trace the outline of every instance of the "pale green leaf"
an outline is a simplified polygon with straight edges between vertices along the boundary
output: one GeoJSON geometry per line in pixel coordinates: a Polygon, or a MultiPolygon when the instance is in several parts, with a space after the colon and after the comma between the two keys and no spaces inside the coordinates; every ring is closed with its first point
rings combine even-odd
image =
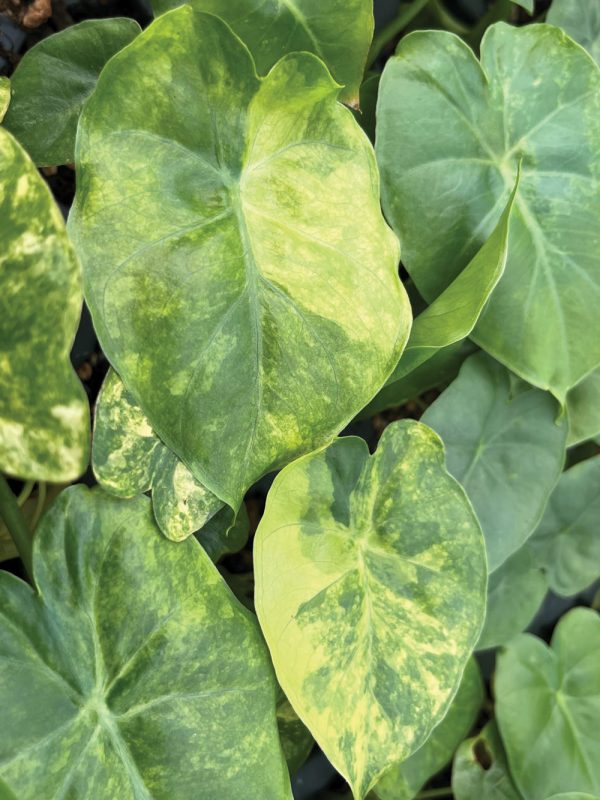
{"type": "Polygon", "coordinates": [[[280,738],[283,751],[287,762],[290,775],[294,775],[308,757],[314,745],[314,739],[306,727],[299,718],[283,693],[277,706],[277,718],[280,738]]]}
{"type": "Polygon", "coordinates": [[[521,6],[525,10],[531,15],[533,15],[534,11],[535,0],[512,0],[515,4],[521,6]]]}
{"type": "Polygon", "coordinates": [[[491,720],[477,736],[462,743],[455,755],[452,773],[452,789],[455,800],[522,800],[511,778],[501,740],[495,723],[491,720]]]}
{"type": "Polygon", "coordinates": [[[41,522],[34,541],[34,573],[40,594],[8,573],[0,573],[0,657],[4,665],[0,675],[0,777],[24,800],[66,797],[106,800],[149,800],[153,798],[188,800],[291,799],[287,773],[279,744],[275,717],[276,682],[255,618],[235,600],[199,544],[193,539],[177,544],[166,541],[155,525],[148,498],[125,501],[79,486],[64,491],[41,522]]]}
{"type": "Polygon", "coordinates": [[[78,141],[78,192],[69,227],[83,260],[86,295],[103,349],[162,441],[182,459],[196,479],[235,509],[246,489],[262,475],[329,442],[376,393],[397,362],[410,329],[410,307],[398,277],[398,243],[381,216],[377,170],[371,146],[349,111],[337,102],[337,87],[317,57],[301,52],[282,59],[264,79],[257,78],[250,54],[221,20],[183,6],[160,17],[105,68],[81,118],[78,141]],[[142,74],[145,92],[130,90],[142,74]]]}
{"type": "Polygon", "coordinates": [[[550,587],[559,595],[570,596],[582,591],[600,576],[600,455],[577,464],[562,474],[556,488],[552,494],[541,522],[530,541],[539,562],[544,567],[550,587]]]}
{"type": "Polygon", "coordinates": [[[364,441],[354,437],[338,439],[329,447],[291,463],[275,478],[255,540],[256,608],[280,683],[294,708],[336,768],[351,784],[356,798],[363,798],[385,770],[417,751],[444,716],[457,689],[468,657],[479,635],[484,615],[486,572],[484,545],[477,520],[462,489],[445,469],[443,445],[435,433],[421,423],[405,420],[388,425],[372,458],[364,441]]]}
{"type": "Polygon", "coordinates": [[[4,76],[0,76],[0,123],[2,123],[10,102],[11,93],[10,80],[4,76]]]}
{"type": "Polygon", "coordinates": [[[503,644],[526,629],[540,607],[548,590],[548,582],[531,549],[530,539],[489,576],[488,595],[485,624],[477,646],[478,650],[496,647],[503,644]]]}
{"type": "Polygon", "coordinates": [[[25,53],[12,76],[12,100],[4,124],[25,148],[37,165],[57,165],[73,162],[77,123],[83,104],[93,90],[99,74],[107,61],[140,33],[140,26],[131,19],[111,19],[88,20],[67,28],[41,41],[25,53]]]}
{"type": "Polygon", "coordinates": [[[570,390],[567,396],[567,410],[569,422],[569,445],[573,445],[595,437],[600,433],[600,367],[598,367],[578,384],[570,390]]]}
{"type": "Polygon", "coordinates": [[[6,130],[0,129],[0,471],[22,478],[57,482],[73,480],[85,470],[89,456],[89,408],[85,393],[70,363],[69,354],[81,312],[82,300],[79,265],[68,239],[62,217],[45,183],[22,148],[6,130]]]}
{"type": "Polygon", "coordinates": [[[222,502],[194,478],[190,472],[171,450],[165,446],[153,431],[146,417],[114,370],[110,370],[106,377],[96,405],[92,459],[94,473],[101,486],[113,494],[126,498],[151,490],[153,507],[158,524],[167,537],[175,541],[181,541],[204,526],[223,506],[222,502]]]}
{"type": "Polygon", "coordinates": [[[550,390],[560,399],[600,361],[600,228],[600,71],[586,53],[558,29],[544,24],[515,28],[499,23],[488,28],[481,45],[481,64],[462,40],[444,31],[415,32],[403,38],[395,56],[386,64],[379,91],[377,153],[381,171],[384,210],[403,243],[403,262],[425,300],[432,301],[456,278],[490,235],[513,187],[520,162],[522,173],[511,220],[506,269],[472,335],[477,343],[527,381],[550,390]]]}
{"type": "Polygon", "coordinates": [[[574,792],[569,792],[551,796],[550,800],[600,800],[600,797],[596,795],[591,795],[586,793],[574,792]]]}
{"type": "Polygon", "coordinates": [[[553,794],[565,791],[600,792],[600,739],[597,734],[600,709],[600,616],[590,609],[576,608],[562,618],[555,629],[550,648],[534,636],[523,634],[512,641],[498,657],[495,684],[497,719],[512,775],[525,800],[544,800],[553,794]]]}
{"type": "Polygon", "coordinates": [[[571,37],[589,51],[596,62],[600,62],[600,3],[596,0],[553,0],[547,16],[547,22],[562,28],[571,37]]]}
{"type": "Polygon", "coordinates": [[[458,691],[445,717],[433,731],[423,746],[405,761],[389,770],[377,784],[373,793],[382,800],[410,800],[417,795],[426,782],[449,763],[457,747],[469,733],[475,722],[483,701],[483,685],[477,662],[472,658],[467,665],[458,691]]]}
{"type": "Polygon", "coordinates": [[[515,379],[504,367],[484,353],[476,353],[464,363],[458,377],[426,411],[421,420],[435,429],[445,442],[449,470],[463,485],[477,513],[485,536],[490,571],[495,570],[527,540],[539,522],[549,497],[561,474],[566,446],[567,424],[565,414],[558,418],[558,405],[550,395],[515,379]]]}
{"type": "MultiPolygon", "coordinates": [[[[294,51],[303,51],[313,53],[323,60],[338,83],[345,87],[340,94],[342,100],[353,106],[358,106],[359,92],[374,26],[372,0],[261,0],[189,0],[195,10],[214,14],[225,20],[245,43],[254,57],[259,75],[265,75],[280,58],[294,51]]],[[[160,13],[181,5],[183,0],[150,0],[156,12],[160,13]]]]}

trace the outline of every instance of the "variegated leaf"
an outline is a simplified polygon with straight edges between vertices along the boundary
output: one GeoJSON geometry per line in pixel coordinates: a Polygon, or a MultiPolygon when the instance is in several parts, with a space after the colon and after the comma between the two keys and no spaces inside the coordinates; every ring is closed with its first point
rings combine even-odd
{"type": "Polygon", "coordinates": [[[3,76],[0,76],[0,123],[2,123],[10,102],[11,91],[9,79],[3,76]]]}

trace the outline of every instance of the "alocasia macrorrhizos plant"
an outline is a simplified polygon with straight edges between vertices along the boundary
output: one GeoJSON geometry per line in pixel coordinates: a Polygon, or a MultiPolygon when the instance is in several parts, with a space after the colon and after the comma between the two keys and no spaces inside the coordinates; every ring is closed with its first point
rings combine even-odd
{"type": "Polygon", "coordinates": [[[600,72],[597,64],[600,6],[596,0],[554,0],[542,25],[547,2],[497,0],[470,25],[452,0],[412,0],[373,38],[371,0],[151,0],[155,18],[86,19],[36,43],[0,83],[0,471],[0,700],[0,800],[187,800],[292,800],[297,786],[306,800],[427,800],[598,800],[600,796],[600,621],[598,614],[600,476],[600,72]],[[89,401],[68,359],[84,294],[101,348],[80,370],[95,412],[90,456],[89,401]],[[316,746],[339,773],[324,794],[296,775],[316,746]],[[78,187],[65,224],[72,167],[78,187]],[[557,606],[585,605],[558,619],[557,606]],[[96,488],[64,486],[82,476],[96,488]]]}

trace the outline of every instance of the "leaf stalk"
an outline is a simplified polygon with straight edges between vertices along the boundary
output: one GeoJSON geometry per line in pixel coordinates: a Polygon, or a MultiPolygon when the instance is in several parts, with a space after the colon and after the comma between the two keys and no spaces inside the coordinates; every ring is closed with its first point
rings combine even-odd
{"type": "Polygon", "coordinates": [[[33,585],[32,546],[33,542],[32,535],[21,512],[17,499],[11,490],[4,476],[0,475],[0,514],[15,545],[30,581],[33,585]]]}

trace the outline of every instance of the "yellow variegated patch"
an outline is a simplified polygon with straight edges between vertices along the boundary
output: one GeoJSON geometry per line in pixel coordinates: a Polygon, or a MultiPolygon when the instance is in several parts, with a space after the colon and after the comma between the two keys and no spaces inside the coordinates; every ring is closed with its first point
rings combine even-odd
{"type": "Polygon", "coordinates": [[[8,108],[10,101],[10,83],[9,79],[3,76],[0,76],[0,123],[2,122],[8,108]]]}
{"type": "Polygon", "coordinates": [[[364,441],[353,437],[339,439],[327,448],[286,466],[274,482],[255,541],[256,608],[281,685],[299,715],[336,768],[349,780],[356,798],[363,798],[385,770],[417,750],[446,712],[481,628],[484,614],[487,574],[483,539],[476,517],[460,485],[446,472],[442,441],[426,425],[406,420],[387,427],[375,456],[370,457],[364,441]]]}

